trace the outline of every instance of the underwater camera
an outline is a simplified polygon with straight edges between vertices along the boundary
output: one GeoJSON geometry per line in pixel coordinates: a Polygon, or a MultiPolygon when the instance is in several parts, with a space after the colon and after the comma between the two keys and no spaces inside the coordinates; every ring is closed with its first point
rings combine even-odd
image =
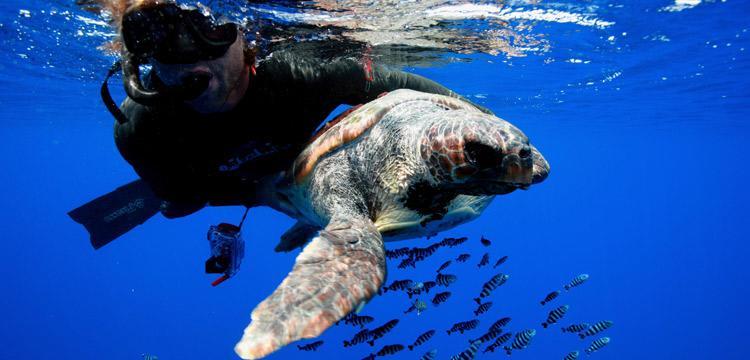
{"type": "Polygon", "coordinates": [[[211,257],[205,261],[205,270],[207,274],[216,274],[223,273],[224,275],[212,282],[212,286],[216,286],[233,276],[238,272],[244,255],[244,241],[241,234],[241,227],[226,223],[220,223],[222,224],[210,226],[207,234],[207,238],[209,242],[211,257]]]}

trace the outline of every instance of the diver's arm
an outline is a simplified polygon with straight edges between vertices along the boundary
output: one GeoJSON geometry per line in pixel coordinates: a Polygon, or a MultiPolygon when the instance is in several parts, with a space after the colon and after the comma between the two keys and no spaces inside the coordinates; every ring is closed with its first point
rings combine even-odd
{"type": "Polygon", "coordinates": [[[165,200],[161,211],[164,216],[170,218],[186,216],[199,210],[205,206],[206,200],[202,194],[202,182],[189,166],[181,163],[176,159],[171,159],[163,145],[157,139],[157,134],[153,126],[158,119],[144,106],[136,103],[127,98],[120,109],[130,121],[123,124],[115,123],[114,135],[117,147],[124,159],[133,167],[136,172],[149,186],[159,198],[165,200]]]}
{"type": "Polygon", "coordinates": [[[398,70],[391,70],[381,65],[372,65],[370,72],[362,63],[349,59],[341,59],[325,65],[323,82],[339,96],[343,102],[351,105],[369,102],[382,93],[399,89],[409,89],[424,92],[449,96],[467,101],[483,112],[493,115],[492,111],[474,103],[436,82],[422,76],[398,70]]]}

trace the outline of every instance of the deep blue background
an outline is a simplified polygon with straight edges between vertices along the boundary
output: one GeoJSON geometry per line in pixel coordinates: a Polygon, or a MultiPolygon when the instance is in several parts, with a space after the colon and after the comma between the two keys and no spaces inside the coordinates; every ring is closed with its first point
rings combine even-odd
{"type": "MultiPolygon", "coordinates": [[[[269,358],[360,358],[390,343],[410,344],[423,331],[436,328],[438,335],[418,352],[403,352],[392,359],[416,358],[436,346],[442,359],[460,351],[491,322],[505,315],[513,317],[510,329],[537,328],[531,348],[512,355],[519,359],[561,359],[569,350],[582,350],[590,343],[561,333],[558,325],[544,331],[539,325],[551,307],[539,307],[540,298],[580,273],[591,273],[590,281],[554,302],[572,306],[564,323],[612,319],[616,325],[605,333],[613,341],[593,359],[746,359],[748,279],[748,167],[750,50],[747,2],[727,0],[676,12],[657,11],[669,1],[601,3],[599,17],[617,24],[604,30],[567,24],[539,23],[534,31],[547,34],[552,47],[548,53],[520,58],[473,56],[474,62],[408,70],[430,77],[488,107],[526,132],[550,162],[553,171],[546,182],[529,190],[498,198],[479,220],[441,235],[470,237],[471,241],[459,248],[441,250],[415,270],[401,271],[389,262],[389,281],[402,278],[427,281],[442,262],[463,252],[474,255],[467,264],[454,264],[448,270],[459,277],[449,302],[418,317],[409,315],[373,349],[363,345],[345,350],[340,346],[356,329],[335,326],[321,336],[326,342],[317,353],[300,353],[291,345],[269,358]],[[493,273],[489,266],[477,271],[476,264],[485,250],[478,242],[480,234],[493,240],[491,264],[502,254],[511,257],[501,270],[510,274],[510,281],[493,295],[493,311],[480,317],[482,326],[466,336],[444,334],[452,323],[471,318],[475,305],[470,300],[493,273]],[[578,64],[564,61],[571,58],[591,61],[578,64]]],[[[234,359],[233,347],[247,324],[251,309],[274,289],[290,269],[296,254],[276,254],[272,247],[293,221],[268,209],[252,209],[243,234],[249,245],[240,275],[215,289],[201,267],[208,253],[205,231],[211,223],[240,220],[241,208],[211,208],[184,219],[170,221],[157,217],[98,252],[91,249],[85,231],[65,215],[67,211],[136,177],[114,148],[111,120],[98,98],[97,81],[109,62],[90,47],[100,40],[74,36],[80,24],[59,14],[50,15],[48,1],[13,1],[0,3],[3,52],[0,65],[0,221],[3,231],[0,294],[0,359],[139,359],[142,352],[158,355],[160,359],[234,359]],[[19,14],[19,9],[31,10],[30,19],[19,14]]],[[[362,313],[375,316],[377,325],[400,315],[409,305],[405,295],[376,296],[362,313]]],[[[425,238],[389,244],[389,248],[427,245],[425,238]]],[[[56,9],[81,15],[74,7],[55,1],[56,9]]],[[[504,358],[497,353],[486,358],[504,358]]]]}

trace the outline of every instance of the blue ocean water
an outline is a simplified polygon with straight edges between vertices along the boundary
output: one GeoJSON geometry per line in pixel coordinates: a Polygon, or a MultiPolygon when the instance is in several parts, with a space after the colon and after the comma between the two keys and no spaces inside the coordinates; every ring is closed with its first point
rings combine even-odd
{"type": "MultiPolygon", "coordinates": [[[[750,5],[744,1],[641,1],[526,4],[526,8],[580,6],[595,7],[596,18],[612,23],[602,28],[561,21],[535,21],[533,32],[544,36],[549,49],[524,56],[447,54],[448,61],[432,67],[405,68],[439,82],[485,106],[522,129],[550,162],[553,172],[543,184],[496,199],[479,219],[438,236],[469,236],[469,242],[457,248],[442,249],[414,269],[400,270],[390,261],[388,279],[428,280],[440,264],[465,252],[473,256],[466,264],[453,264],[447,271],[458,276],[449,301],[418,316],[401,313],[410,306],[406,295],[375,296],[361,313],[376,317],[375,326],[397,317],[401,323],[372,349],[367,344],[345,349],[340,344],[358,330],[348,326],[332,327],[320,337],[326,343],[316,352],[299,352],[293,344],[273,354],[268,359],[360,359],[387,344],[410,344],[420,333],[434,328],[438,334],[424,346],[389,357],[395,359],[415,359],[435,347],[441,360],[459,352],[501,316],[512,316],[511,331],[534,327],[538,332],[529,348],[511,355],[517,359],[562,359],[569,351],[582,350],[591,342],[559,331],[560,324],[542,330],[540,324],[554,305],[570,304],[564,323],[613,320],[614,326],[601,335],[611,337],[610,345],[590,357],[602,359],[746,359],[744,330],[748,323],[747,216],[750,193],[747,189],[750,86],[750,5]],[[463,335],[444,333],[453,323],[473,318],[474,296],[494,273],[491,266],[503,254],[510,259],[498,269],[511,278],[492,295],[493,309],[480,317],[480,328],[463,335]],[[592,275],[588,282],[542,308],[538,301],[582,272],[592,275]],[[492,255],[488,268],[475,265],[486,250],[492,255]],[[493,240],[489,249],[479,244],[480,235],[493,240]]],[[[113,146],[111,118],[98,98],[98,86],[111,60],[94,49],[105,37],[95,19],[69,1],[13,0],[0,3],[0,180],[3,274],[0,284],[0,359],[140,359],[145,352],[165,359],[230,359],[254,306],[271,293],[291,268],[296,254],[275,254],[272,247],[294,221],[267,208],[252,208],[243,231],[248,247],[240,275],[213,289],[209,284],[215,278],[202,273],[208,250],[204,232],[211,223],[240,221],[242,208],[208,208],[187,218],[168,220],[158,216],[104,248],[94,252],[82,227],[68,218],[66,212],[137,177],[113,146]]],[[[429,245],[425,238],[387,244],[388,248],[429,245]]],[[[478,358],[504,358],[498,351],[478,358]]]]}

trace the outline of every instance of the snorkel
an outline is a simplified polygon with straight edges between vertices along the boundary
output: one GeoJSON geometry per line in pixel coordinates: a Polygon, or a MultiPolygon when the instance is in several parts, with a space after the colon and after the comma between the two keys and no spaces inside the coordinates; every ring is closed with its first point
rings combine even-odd
{"type": "Polygon", "coordinates": [[[134,4],[123,14],[120,31],[124,45],[121,58],[109,71],[101,90],[102,100],[120,124],[128,121],[114,102],[107,87],[107,80],[121,68],[126,95],[137,103],[148,106],[174,101],[186,101],[197,98],[208,88],[211,76],[207,74],[191,74],[182,78],[179,86],[166,86],[155,76],[151,76],[152,86],[148,88],[142,83],[140,68],[152,59],[165,64],[190,64],[222,57],[236,40],[240,30],[236,24],[228,23],[218,25],[211,16],[205,15],[197,9],[183,9],[172,1],[156,0],[134,4]]]}

